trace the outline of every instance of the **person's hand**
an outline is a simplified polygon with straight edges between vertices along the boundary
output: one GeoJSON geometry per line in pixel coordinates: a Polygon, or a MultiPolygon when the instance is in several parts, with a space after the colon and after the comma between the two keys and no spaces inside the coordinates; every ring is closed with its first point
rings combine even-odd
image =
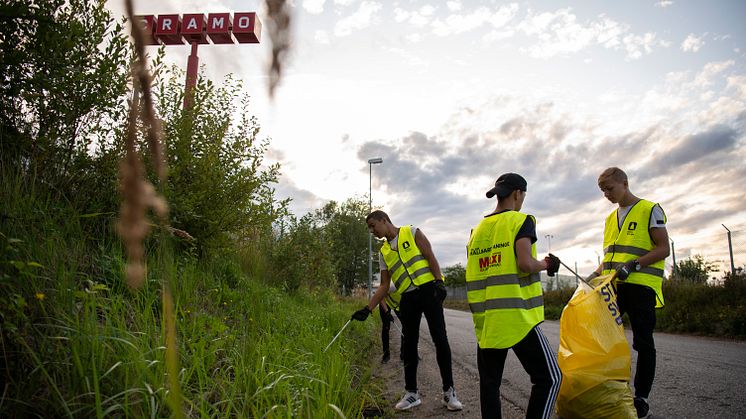
{"type": "Polygon", "coordinates": [[[560,259],[553,254],[549,253],[544,259],[547,265],[546,271],[548,276],[552,277],[558,272],[560,265],[560,259]]]}
{"type": "Polygon", "coordinates": [[[441,302],[444,301],[447,296],[447,290],[445,286],[443,281],[437,280],[435,282],[435,295],[437,299],[441,302]]]}
{"type": "Polygon", "coordinates": [[[394,319],[391,308],[389,310],[384,313],[383,316],[387,321],[392,322],[394,321],[394,319]]]}
{"type": "Polygon", "coordinates": [[[639,264],[637,260],[633,260],[625,263],[617,265],[616,269],[617,275],[617,279],[624,281],[632,273],[637,271],[639,264]]]}
{"type": "Polygon", "coordinates": [[[370,314],[372,310],[369,310],[367,306],[366,306],[359,310],[358,310],[354,313],[353,314],[351,318],[355,320],[361,321],[365,321],[370,314]]]}

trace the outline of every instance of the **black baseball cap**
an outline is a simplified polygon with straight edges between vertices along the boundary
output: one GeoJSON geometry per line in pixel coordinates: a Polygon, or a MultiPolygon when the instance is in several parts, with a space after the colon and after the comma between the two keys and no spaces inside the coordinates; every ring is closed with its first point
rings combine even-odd
{"type": "Polygon", "coordinates": [[[527,189],[527,182],[523,177],[515,173],[505,173],[498,177],[493,188],[486,192],[486,197],[491,198],[496,195],[500,198],[503,198],[507,196],[515,190],[520,190],[525,192],[527,189]]]}

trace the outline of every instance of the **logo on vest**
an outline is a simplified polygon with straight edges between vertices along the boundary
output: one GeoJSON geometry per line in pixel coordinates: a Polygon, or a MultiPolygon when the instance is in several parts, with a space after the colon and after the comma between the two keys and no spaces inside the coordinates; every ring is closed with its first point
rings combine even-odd
{"type": "Polygon", "coordinates": [[[627,235],[632,235],[636,234],[633,232],[635,231],[637,226],[637,222],[630,222],[628,226],[627,235]]]}
{"type": "Polygon", "coordinates": [[[479,265],[480,273],[493,267],[499,267],[501,264],[501,252],[497,252],[485,257],[479,258],[479,265]]]}
{"type": "Polygon", "coordinates": [[[408,241],[404,241],[402,244],[402,248],[405,250],[408,250],[411,246],[409,242],[408,241]]]}

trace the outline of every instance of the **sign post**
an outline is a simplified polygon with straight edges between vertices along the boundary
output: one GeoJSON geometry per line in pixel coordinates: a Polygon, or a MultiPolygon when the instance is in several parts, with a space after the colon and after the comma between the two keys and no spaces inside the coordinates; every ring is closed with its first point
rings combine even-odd
{"type": "Polygon", "coordinates": [[[188,58],[184,100],[184,109],[191,107],[198,74],[199,60],[197,53],[199,44],[227,44],[260,43],[262,25],[254,12],[237,12],[235,13],[220,13],[200,14],[186,14],[144,15],[136,16],[142,23],[148,45],[183,45],[187,44],[191,46],[191,52],[188,58]]]}

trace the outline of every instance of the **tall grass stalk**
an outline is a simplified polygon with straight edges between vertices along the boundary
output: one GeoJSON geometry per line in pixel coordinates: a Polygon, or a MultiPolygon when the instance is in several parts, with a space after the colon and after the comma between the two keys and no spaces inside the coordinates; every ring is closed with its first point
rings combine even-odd
{"type": "MultiPolygon", "coordinates": [[[[176,254],[166,263],[172,279],[174,329],[180,338],[176,354],[181,368],[169,372],[165,335],[168,307],[159,274],[150,271],[141,289],[133,292],[126,285],[121,246],[113,236],[92,237],[85,234],[85,223],[95,219],[83,218],[64,203],[34,189],[33,181],[3,170],[0,185],[3,218],[0,222],[0,315],[2,321],[0,374],[7,386],[0,395],[0,417],[171,417],[169,377],[177,379],[182,392],[179,399],[188,417],[359,417],[362,406],[370,401],[366,388],[369,376],[366,352],[375,342],[374,322],[353,323],[325,354],[321,352],[349,317],[355,303],[339,301],[330,294],[299,292],[291,296],[258,278],[245,277],[238,261],[229,256],[203,260],[176,254]]],[[[148,260],[149,266],[158,266],[163,260],[148,260]]]]}

